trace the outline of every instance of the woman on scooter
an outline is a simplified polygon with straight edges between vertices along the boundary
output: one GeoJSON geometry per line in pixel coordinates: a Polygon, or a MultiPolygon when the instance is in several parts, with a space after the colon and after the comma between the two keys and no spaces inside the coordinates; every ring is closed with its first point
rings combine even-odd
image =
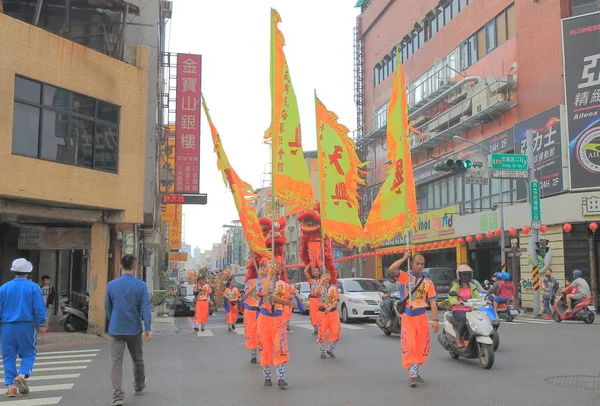
{"type": "Polygon", "coordinates": [[[450,288],[450,292],[456,292],[458,296],[449,296],[448,301],[451,306],[452,304],[452,315],[455,321],[459,324],[457,329],[455,325],[456,339],[456,346],[459,348],[465,348],[462,339],[466,325],[466,313],[472,310],[463,304],[469,299],[479,298],[477,285],[472,281],[473,275],[473,271],[471,267],[467,265],[460,265],[456,271],[457,279],[452,284],[450,288]]]}

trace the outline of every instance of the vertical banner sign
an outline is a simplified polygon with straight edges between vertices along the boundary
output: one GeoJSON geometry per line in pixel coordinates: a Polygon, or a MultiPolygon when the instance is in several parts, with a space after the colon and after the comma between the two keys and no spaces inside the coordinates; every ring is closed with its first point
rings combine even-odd
{"type": "Polygon", "coordinates": [[[594,13],[562,20],[564,71],[566,102],[568,115],[570,172],[572,189],[578,189],[600,187],[600,13],[594,13]]]}
{"type": "Polygon", "coordinates": [[[537,229],[541,226],[541,203],[540,199],[541,195],[540,190],[540,182],[534,181],[536,182],[530,182],[531,216],[531,224],[532,228],[537,229]]]}
{"type": "Polygon", "coordinates": [[[172,250],[181,249],[182,221],[182,205],[167,205],[170,206],[174,206],[174,219],[169,224],[169,249],[172,250]]]}
{"type": "Polygon", "coordinates": [[[176,121],[175,180],[175,193],[199,193],[199,172],[200,138],[201,57],[200,55],[178,54],[177,60],[176,121]]]}
{"type": "MultiPolygon", "coordinates": [[[[563,179],[562,139],[561,124],[561,107],[558,106],[516,124],[514,128],[515,140],[515,154],[527,154],[527,130],[533,130],[534,165],[536,181],[540,181],[541,197],[544,197],[564,192],[563,179]]],[[[527,199],[527,183],[520,180],[517,184],[517,199],[527,199]]]]}

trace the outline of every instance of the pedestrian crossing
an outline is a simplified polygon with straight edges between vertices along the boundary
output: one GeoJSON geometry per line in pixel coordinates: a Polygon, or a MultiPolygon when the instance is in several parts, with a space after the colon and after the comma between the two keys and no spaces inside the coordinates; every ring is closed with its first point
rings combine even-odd
{"type": "MultiPolygon", "coordinates": [[[[9,398],[0,402],[1,406],[40,406],[59,405],[64,395],[74,387],[77,379],[81,374],[99,354],[100,349],[86,349],[84,350],[46,351],[39,351],[34,367],[32,375],[28,380],[30,394],[25,396],[19,395],[15,398],[9,398]]],[[[3,360],[0,356],[0,379],[4,378],[4,367],[3,360]]],[[[21,361],[17,360],[17,369],[21,361]]]]}

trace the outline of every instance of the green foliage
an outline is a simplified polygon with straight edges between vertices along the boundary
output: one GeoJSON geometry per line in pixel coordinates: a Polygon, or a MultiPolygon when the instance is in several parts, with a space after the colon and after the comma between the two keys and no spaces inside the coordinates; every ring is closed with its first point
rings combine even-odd
{"type": "Polygon", "coordinates": [[[154,308],[160,306],[165,303],[167,296],[167,292],[165,291],[155,291],[151,296],[150,300],[151,302],[151,306],[154,308]]]}

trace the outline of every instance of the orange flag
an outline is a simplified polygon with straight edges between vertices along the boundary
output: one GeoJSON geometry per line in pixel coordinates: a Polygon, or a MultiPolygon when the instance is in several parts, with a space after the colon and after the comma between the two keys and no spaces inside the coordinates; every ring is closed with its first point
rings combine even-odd
{"type": "Polygon", "coordinates": [[[302,148],[301,130],[298,106],[287,63],[283,49],[285,42],[283,35],[277,26],[281,19],[276,9],[271,9],[271,82],[272,114],[271,125],[265,136],[265,140],[270,140],[272,152],[272,188],[280,204],[293,207],[294,211],[304,209],[308,210],[312,209],[314,202],[312,184],[302,148]]]}
{"type": "Polygon", "coordinates": [[[334,240],[341,243],[347,243],[352,246],[360,245],[363,234],[363,229],[359,214],[359,207],[357,186],[365,181],[359,177],[359,171],[362,165],[357,155],[354,142],[348,135],[348,128],[338,123],[338,115],[328,110],[315,94],[318,156],[320,177],[319,181],[321,193],[321,212],[322,232],[334,240]]]}
{"type": "Polygon", "coordinates": [[[223,148],[220,136],[212,121],[205,101],[202,94],[202,103],[211,131],[214,146],[214,150],[217,155],[217,164],[219,169],[222,173],[224,181],[229,187],[234,199],[236,207],[238,211],[241,226],[244,231],[246,240],[251,251],[258,255],[270,257],[270,252],[266,247],[258,217],[256,210],[250,203],[256,199],[252,186],[241,180],[237,173],[231,166],[223,148]]]}
{"type": "Polygon", "coordinates": [[[399,234],[405,235],[407,231],[416,229],[418,224],[416,195],[409,141],[409,134],[408,107],[406,93],[406,84],[402,65],[398,59],[398,68],[395,73],[387,114],[387,135],[388,157],[391,163],[387,170],[388,175],[378,194],[376,199],[372,206],[364,230],[364,242],[373,246],[377,246],[399,234]]]}

